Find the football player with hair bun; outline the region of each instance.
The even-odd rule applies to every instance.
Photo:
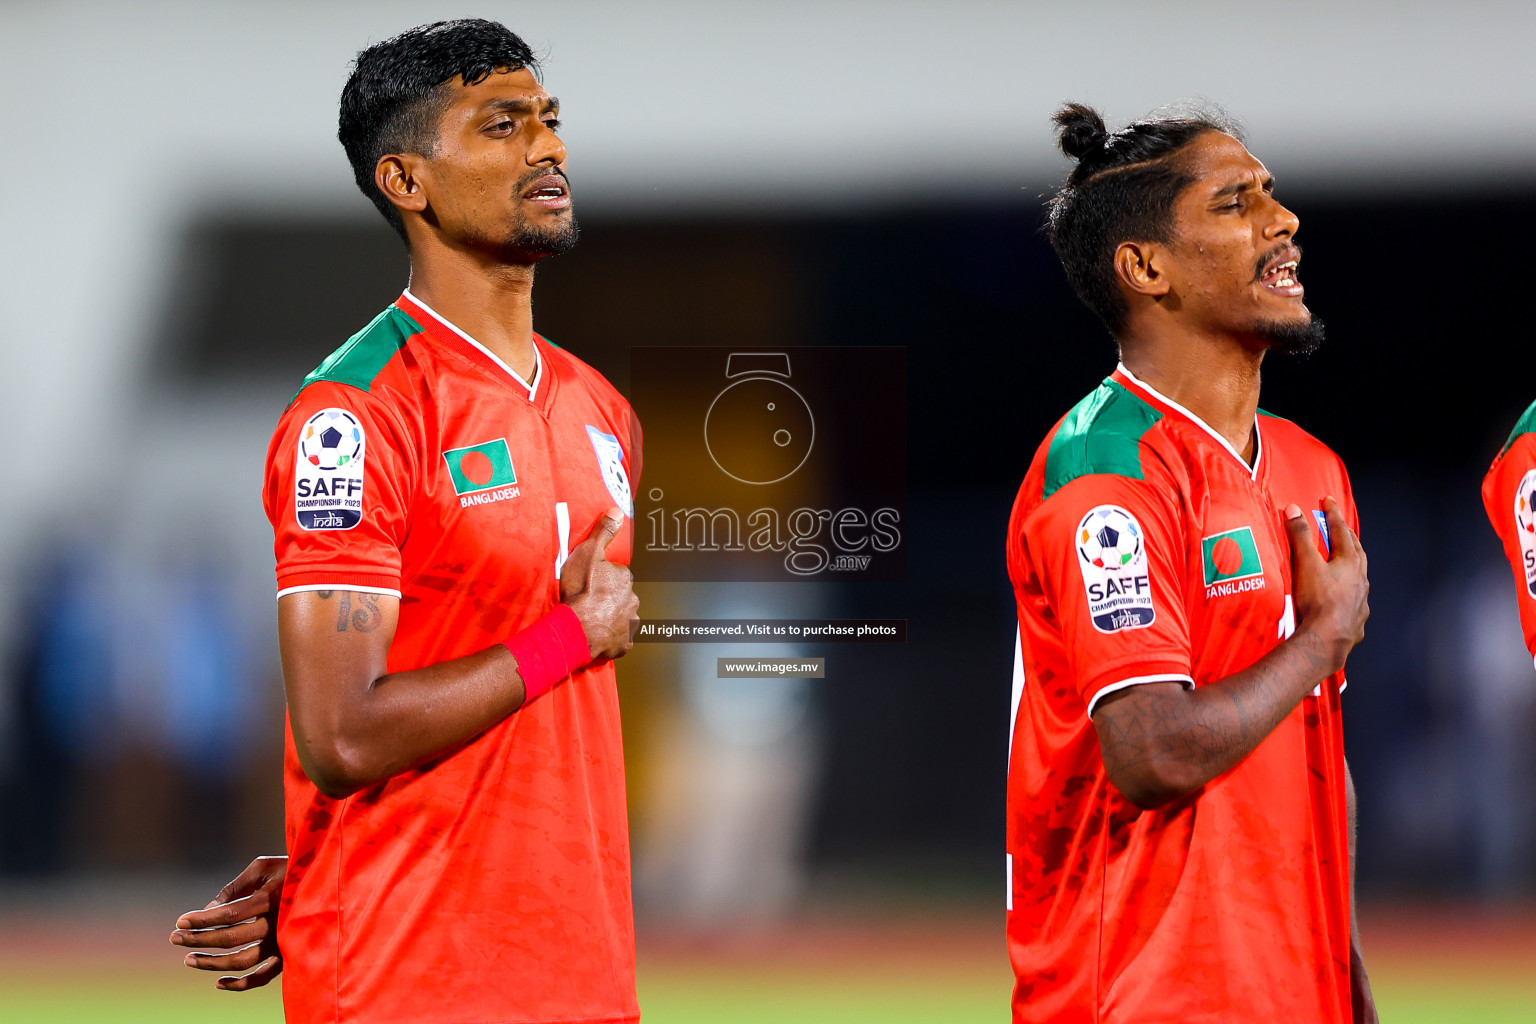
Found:
[[[638,607],[628,568],[642,435],[630,406],[593,368],[532,331],[531,292],[537,263],[568,250],[577,238],[556,99],[544,88],[530,47],[499,23],[468,19],[421,26],[362,51],[342,92],[338,132],[360,189],[403,238],[410,256],[409,288],[307,376],[279,422],[268,452],[264,504],[275,535],[278,632],[288,709],[285,793],[288,858],[260,858],[205,909],[182,916],[172,942],[230,952],[188,953],[191,967],[252,973],[219,981],[222,988],[253,988],[281,972],[288,1024],[479,1024],[483,1022],[630,1022],[638,1020],[625,785],[613,660],[627,652]]]
[[[1309,351],[1324,331],[1303,300],[1296,216],[1275,198],[1273,179],[1229,116],[1208,107],[1164,111],[1112,132],[1090,107],[1069,103],[1055,114],[1059,145],[1077,163],[1047,207],[1047,233],[1078,296],[1100,317],[1119,348],[1120,366],[1058,422],[1040,444],[1014,504],[1006,544],[1019,621],[1008,786],[1008,943],[1015,976],[1013,1020],[1059,1024],[1184,1024],[1279,1020],[1327,1024],[1376,1020],[1353,915],[1353,788],[1344,758],[1341,714],[1346,656],[1363,637],[1369,587],[1349,480],[1339,457],[1295,424],[1258,408],[1261,368],[1267,354]]]

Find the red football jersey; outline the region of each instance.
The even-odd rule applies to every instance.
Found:
[[[1335,496],[1354,527],[1356,513],[1344,467],[1329,449],[1287,420],[1260,415],[1253,466],[1201,420],[1120,369],[1057,424],[1037,451],[1012,511],[1007,558],[1017,601],[1019,632],[1008,786],[1009,948],[1015,975],[1014,1021],[1115,1022],[1348,1021],[1350,1014],[1350,906],[1339,674],[1316,688],[1249,757],[1190,797],[1144,812],[1126,800],[1107,778],[1090,713],[1100,696],[1154,680],[1205,686],[1250,666],[1295,629],[1284,506],[1294,502],[1318,520],[1324,496]],[[1321,551],[1327,535],[1313,528]]]
[[[1502,450],[1486,474],[1482,488],[1485,510],[1502,543],[1515,575],[1518,605],[1527,649],[1536,655],[1536,511],[1532,508],[1536,499],[1536,404],[1532,404],[1521,417]]]
[[[286,825],[290,867],[283,893],[280,930],[287,1021],[419,1024],[636,1021],[630,864],[618,701],[612,663],[592,665],[457,749],[340,801],[324,797],[303,773],[288,730],[285,766]],[[534,337],[539,364],[531,391],[503,362],[407,293],[312,372],[278,424],[267,456],[265,506],[275,532],[278,594],[324,589],[399,596],[399,624],[387,657],[390,672],[416,669],[484,650],[541,617],[558,602],[558,565],[608,508],[618,505],[631,517],[609,550],[610,560],[628,563],[633,543],[631,484],[640,473],[640,428],[629,405],[598,372],[542,338]]]

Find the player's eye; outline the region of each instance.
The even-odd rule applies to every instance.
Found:
[[[558,132],[563,125],[563,123],[559,118],[555,118],[544,121],[544,126],[553,132]]]
[[[494,133],[503,134],[509,134],[516,127],[516,122],[511,119],[502,119],[494,122],[489,126],[488,130]]]

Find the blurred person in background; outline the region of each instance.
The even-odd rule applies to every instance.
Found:
[[[1461,848],[1476,893],[1490,904],[1509,906],[1526,894],[1533,836],[1531,809],[1536,791],[1536,748],[1532,742],[1532,677],[1530,653],[1513,640],[1520,628],[1519,612],[1508,601],[1508,566],[1476,560],[1465,566],[1462,578],[1444,582],[1438,595],[1442,618],[1431,653],[1437,670],[1434,677],[1447,692],[1439,695],[1443,716],[1455,731],[1450,746],[1457,760],[1448,769],[1425,757],[1427,771],[1445,771],[1453,804],[1443,812],[1444,824]],[[1395,794],[1397,800],[1418,814],[1436,813],[1435,800],[1427,794],[1433,783],[1415,779],[1418,798],[1410,804]]]
[[[1040,445],[1015,503],[1006,546],[1020,623],[1008,796],[1009,948],[1015,975],[1015,1021],[1375,1021],[1353,919],[1353,789],[1343,754],[1340,695],[1346,656],[1363,635],[1369,587],[1350,485],[1340,458],[1294,424],[1258,410],[1260,368],[1267,352],[1309,352],[1323,337],[1298,280],[1297,218],[1273,197],[1273,180],[1227,117],[1213,110],[1163,114],[1110,133],[1097,111],[1071,103],[1056,113],[1059,145],[1078,164],[1048,206],[1048,235],[1078,296],[1102,319],[1119,346],[1121,366],[1062,419]]]
[[[531,289],[537,262],[566,251],[577,241],[555,99],[544,90],[527,44],[500,24],[474,19],[420,26],[361,52],[342,94],[339,133],[360,188],[407,242],[411,265],[409,289],[311,373],[281,419],[268,452],[265,506],[276,536],[279,631],[288,708],[285,784],[288,858],[259,858],[206,909],[180,918],[172,942],[235,952],[188,954],[191,967],[254,971],[221,987],[254,988],[285,969],[284,1002],[288,1021],[637,1021],[626,801],[613,659],[628,651],[637,604],[627,566],[632,544],[632,483],[640,471],[640,428],[627,402],[594,370],[532,332]]]
[[[817,703],[819,679],[719,678],[717,659],[740,654],[734,645],[682,644],[670,674],[678,688],[678,708],[664,724],[653,768],[656,777],[650,821],[636,852],[636,896],[648,921],[663,920],[676,931],[763,928],[783,920],[807,885],[805,853],[817,784],[826,764],[826,729]],[[811,584],[733,582],[690,585],[674,599],[686,617],[761,618],[817,616],[826,608],[826,587]],[[762,657],[808,657],[804,644],[754,644],[753,652]]]

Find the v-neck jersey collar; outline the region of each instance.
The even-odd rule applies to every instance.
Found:
[[[1121,363],[1116,367],[1115,376],[1121,378],[1120,383],[1132,386],[1144,396],[1149,397],[1157,404],[1172,411],[1202,430],[1238,462],[1252,479],[1257,480],[1263,461],[1264,446],[1258,416],[1254,420],[1255,457],[1251,467],[1228,440],[1197,415],[1139,379]]]
[[[541,392],[547,390],[547,362],[542,351],[542,340],[535,331],[532,337],[536,363],[532,382],[526,380],[486,347],[416,296],[407,288],[396,302],[409,314],[418,314],[423,326],[440,340],[455,343],[455,347],[469,346],[467,353],[478,362],[490,364],[486,369],[504,376],[524,390],[529,403],[536,404]]]

